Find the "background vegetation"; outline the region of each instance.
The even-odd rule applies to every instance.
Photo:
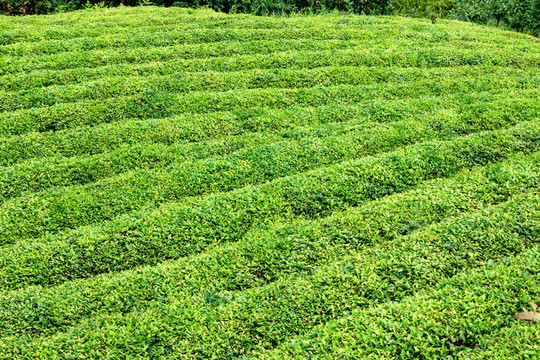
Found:
[[[321,12],[335,10],[369,15],[382,14],[397,14],[410,16],[439,17],[445,17],[499,26],[504,26],[519,31],[538,35],[540,31],[540,0],[0,0],[0,12],[7,14],[40,14],[79,9],[95,5],[108,7],[121,5],[134,6],[151,4],[161,6],[175,6],[196,8],[206,6],[221,12],[237,12],[261,15],[280,14],[288,14],[292,12]]]

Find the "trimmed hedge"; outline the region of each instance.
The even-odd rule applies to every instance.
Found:
[[[425,180],[452,175],[465,168],[502,160],[517,152],[531,153],[539,150],[540,138],[540,126],[537,121],[520,124],[510,129],[479,133],[448,141],[432,141],[384,155],[350,161],[299,175],[284,178],[263,186],[264,191],[248,190],[245,196],[234,192],[165,205],[154,211],[145,211],[120,217],[100,227],[89,226],[55,236],[51,234],[32,241],[23,239],[11,246],[0,248],[0,287],[7,289],[21,288],[33,284],[50,285],[107,272],[124,270],[136,266],[154,264],[165,259],[174,259],[201,251],[209,245],[234,241],[257,222],[290,216],[318,217],[335,210],[408,189]],[[10,234],[22,237],[17,232],[35,233],[52,221],[60,223],[70,219],[64,212],[74,205],[84,210],[102,208],[92,199],[85,202],[76,191],[68,198],[71,202],[69,207],[62,204],[46,207],[45,211],[59,209],[56,220],[34,215],[24,209],[4,212],[2,230],[4,239]],[[214,167],[208,167],[206,172],[197,174],[192,168],[184,176],[196,179],[212,176]],[[189,181],[178,181],[178,186],[196,189],[197,180]],[[239,178],[244,181],[253,170],[247,165]],[[280,169],[277,152],[271,163]],[[34,214],[39,214],[44,210],[35,210]],[[221,167],[222,176],[227,174]],[[318,152],[308,151],[313,156]],[[118,194],[113,199],[119,200]]]
[[[444,357],[482,359],[534,358],[538,353],[538,339],[540,335],[540,328],[534,324],[516,321],[513,315],[518,312],[532,310],[529,303],[539,298],[540,248],[535,244],[523,253],[495,262],[489,261],[486,267],[465,272],[442,282],[432,289],[423,291],[402,301],[353,310],[351,314],[313,330],[288,342],[278,350],[256,356],[261,359],[277,359],[335,358],[351,357],[366,358],[375,353],[382,358]]]
[[[362,144],[367,148],[362,152],[345,149],[340,140],[334,144],[340,148],[331,150],[342,152],[336,159],[342,159],[384,151],[424,139],[448,137],[481,130],[494,129],[515,124],[516,122],[540,118],[540,109],[535,109],[535,103],[532,99],[522,98],[518,107],[515,96],[511,102],[498,100],[459,105],[460,97],[437,99],[385,102],[372,102],[364,106],[318,107],[309,112],[305,107],[295,112],[288,110],[276,110],[272,117],[262,116],[252,119],[246,126],[250,131],[244,135],[238,135],[195,143],[174,140],[178,137],[191,136],[196,122],[191,116],[185,127],[173,126],[148,129],[146,122],[136,124],[147,126],[135,128],[145,132],[139,134],[121,132],[117,139],[111,136],[97,139],[88,144],[77,143],[81,146],[88,145],[93,151],[115,143],[121,146],[116,150],[90,156],[59,157],[27,162],[0,170],[0,199],[7,199],[49,189],[51,187],[91,184],[101,179],[108,179],[98,185],[112,191],[114,187],[106,185],[117,180],[108,178],[136,169],[140,170],[182,165],[189,167],[193,161],[202,159],[235,156],[236,152],[262,147],[268,152],[272,143],[284,141],[289,139],[304,140],[304,145],[315,137],[314,143],[325,143],[327,138],[347,134],[353,135],[355,146]],[[283,122],[286,128],[278,131],[257,131],[256,122],[276,127]],[[245,121],[233,122],[230,115],[223,118],[224,125],[235,128],[243,125]],[[483,118],[468,126],[463,123],[476,116],[479,111],[484,112]],[[223,127],[212,122],[209,134],[223,133]],[[35,142],[35,138],[30,137],[33,144],[44,157],[43,145]],[[17,140],[17,149],[31,152],[32,146],[25,147]],[[44,194],[34,194],[20,200],[31,203],[30,199]],[[460,115],[448,113],[448,109],[455,106]],[[155,144],[144,144],[143,139],[162,141]],[[302,121],[307,122],[308,129],[296,126]],[[7,147],[6,153],[16,155],[15,149]],[[446,101],[443,108],[434,110],[442,101]],[[378,138],[378,144],[373,144],[369,137]],[[45,151],[54,151],[55,147],[47,147]],[[125,146],[126,142],[134,142],[133,146]],[[155,179],[163,177],[152,172]],[[115,131],[125,131],[126,127],[121,127]],[[522,104],[531,104],[525,110]],[[208,117],[203,117],[204,124],[208,121]],[[138,198],[138,202],[142,204],[144,199]],[[14,161],[15,157],[11,156],[9,160]],[[60,197],[61,193],[53,192]]]
[[[453,281],[492,268],[502,287],[533,283],[509,280],[502,268],[491,264],[526,255],[539,240],[540,90],[540,44],[528,36],[453,21],[327,14],[320,16],[260,17],[175,8],[120,7],[43,16],[0,17],[0,359],[131,358],[269,358],[304,357],[364,357],[362,351],[391,357],[418,358],[417,353],[456,356],[510,354],[519,340],[526,344],[517,355],[534,350],[523,327],[507,321],[512,312],[520,311],[536,292],[530,289],[518,293],[520,300],[494,314],[506,314],[504,323],[493,323],[491,297],[504,294],[484,287],[467,298],[468,287],[459,285],[444,293],[437,292]],[[399,310],[403,303],[410,306],[399,331],[355,331],[369,324],[349,325],[355,318],[367,319],[383,305]],[[432,328],[433,323],[408,323],[417,314],[434,317],[441,307],[425,294],[440,294],[455,310],[448,324],[471,329]],[[458,315],[472,298],[481,310],[473,323]],[[338,345],[358,338],[365,347]],[[408,342],[406,332],[416,335],[423,343]],[[336,320],[348,325],[341,331],[334,326]],[[317,343],[322,331],[327,342]]]
[[[36,334],[53,333],[67,328],[83,318],[101,313],[119,311],[126,314],[154,302],[174,298],[256,288],[297,272],[308,273],[315,270],[321,264],[333,261],[355,249],[379,245],[386,241],[394,241],[400,236],[424,229],[445,219],[505,201],[515,192],[538,187],[540,183],[540,152],[524,157],[513,157],[499,164],[493,164],[470,171],[464,171],[453,177],[428,181],[411,190],[364,203],[355,208],[335,213],[328,217],[314,220],[297,219],[289,224],[278,223],[250,230],[236,242],[222,247],[215,247],[197,256],[182,258],[157,265],[89,279],[72,281],[53,288],[32,288],[13,292],[0,298],[0,332],[7,336],[29,331]]]
[[[83,320],[68,330],[48,337],[36,337],[24,344],[11,336],[1,340],[5,356],[16,355],[61,357],[71,353],[83,353],[92,358],[110,356],[164,356],[168,358],[203,357],[239,357],[273,348],[288,337],[308,331],[323,322],[334,319],[355,308],[362,308],[402,299],[429,286],[434,286],[462,270],[479,267],[491,261],[500,261],[538,244],[540,237],[540,227],[537,220],[540,215],[540,195],[536,189],[512,198],[506,202],[477,212],[449,219],[439,225],[401,237],[394,241],[351,253],[309,275],[284,278],[269,285],[247,290],[214,293],[208,292],[198,296],[184,296],[165,302],[155,302],[143,310],[128,313],[104,314],[95,318]],[[469,334],[462,343],[471,347]],[[410,353],[406,347],[406,353],[411,359],[417,352]]]

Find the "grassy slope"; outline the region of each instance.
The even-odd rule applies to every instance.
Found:
[[[220,14],[205,10],[149,8],[111,9],[45,16],[0,19],[0,359],[106,358],[371,358],[527,358],[539,352],[540,326],[516,321],[512,314],[528,309],[528,301],[540,301],[540,99],[540,45],[530,37],[464,23],[383,17],[339,16],[279,18]]]

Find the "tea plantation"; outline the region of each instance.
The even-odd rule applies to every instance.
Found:
[[[532,359],[540,355],[540,323],[521,321],[513,316],[540,303],[540,43],[536,37],[456,21],[349,15],[260,17],[175,8],[121,7],[52,15],[0,18],[0,359]]]

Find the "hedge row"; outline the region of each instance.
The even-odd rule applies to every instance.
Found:
[[[56,232],[110,219],[115,216],[150,206],[155,206],[187,197],[215,192],[228,191],[248,185],[262,183],[277,178],[355,158],[378,153],[421,141],[446,137],[451,134],[465,134],[482,130],[475,122],[467,126],[459,116],[451,117],[443,112],[440,120],[427,117],[407,121],[394,127],[383,125],[369,129],[352,129],[343,135],[309,139],[292,139],[255,147],[249,147],[227,155],[183,162],[171,156],[170,165],[153,170],[145,169],[130,171],[86,185],[47,190],[42,193],[33,193],[3,203],[0,207],[0,244],[12,243],[20,239],[38,237],[48,232]],[[503,113],[497,117],[486,119],[485,127],[495,129],[515,124],[519,118]],[[524,120],[534,123],[538,116],[533,110]],[[532,137],[537,129],[532,125]],[[9,194],[10,186],[2,190]],[[97,171],[103,169],[98,165]]]
[[[329,136],[349,135],[348,140],[354,140],[356,150],[340,147],[341,159],[372,154],[431,138],[445,138],[475,131],[494,129],[513,125],[518,122],[540,118],[540,108],[533,99],[512,97],[511,101],[478,101],[471,104],[458,104],[459,98],[446,98],[444,106],[428,110],[428,107],[444,100],[440,98],[425,100],[390,102],[374,107],[374,105],[334,108],[330,110],[317,108],[313,114],[304,110],[295,113],[288,111],[276,111],[270,117],[263,113],[256,121],[277,126],[282,122],[289,125],[285,130],[229,136],[196,143],[175,142],[152,144],[141,143],[139,138],[129,138],[135,144],[93,156],[77,156],[66,159],[62,157],[43,159],[0,169],[0,199],[4,200],[61,186],[84,185],[134,170],[141,172],[145,169],[157,169],[172,166],[190,167],[190,162],[218,156],[226,161],[228,154],[264,146],[267,153],[273,144],[292,138],[296,141],[303,141],[315,138],[325,139]],[[97,141],[104,143],[121,142],[126,133],[117,139],[109,137]],[[115,192],[108,184],[118,182],[113,179],[101,182],[99,186]],[[160,174],[152,174],[154,184],[162,183]],[[172,128],[167,134],[169,140],[174,139],[174,133]],[[146,137],[162,129],[155,129],[150,133],[141,134]],[[235,127],[235,123],[226,118],[227,125]],[[137,203],[144,204],[143,196],[139,196]],[[55,196],[62,197],[62,192],[54,191]],[[98,148],[100,144],[92,143],[93,149]],[[34,202],[25,198],[18,202]],[[157,137],[164,138],[164,133],[157,133]],[[371,137],[378,139],[376,144],[371,141]],[[139,188],[128,180],[133,189]],[[302,120],[308,127],[298,125]],[[329,118],[333,122],[324,124]],[[222,129],[213,127],[214,132]],[[43,194],[33,194],[33,198]]]
[[[0,137],[0,165],[9,166],[25,160],[41,157],[72,157],[80,155],[93,155],[108,151],[112,151],[123,145],[133,145],[139,143],[156,143],[171,144],[183,141],[199,141],[224,136],[242,134],[247,132],[286,129],[295,125],[304,126],[334,122],[343,122],[361,117],[365,117],[378,121],[400,120],[410,115],[445,108],[451,111],[453,106],[457,106],[454,111],[466,110],[476,102],[479,103],[477,111],[470,116],[477,116],[479,120],[489,115],[503,106],[513,109],[512,100],[505,99],[506,94],[510,93],[512,97],[524,101],[523,112],[528,113],[536,108],[534,91],[525,92],[506,90],[504,94],[482,93],[455,94],[444,96],[429,96],[392,100],[371,100],[352,105],[344,104],[345,100],[327,105],[303,106],[294,105],[283,109],[279,108],[273,109],[257,106],[229,111],[219,111],[210,113],[184,114],[162,119],[128,120],[98,125],[83,126],[54,132],[33,132],[16,136]],[[528,101],[529,94],[533,99]],[[486,105],[493,102],[492,107]]]
[[[311,126],[322,126],[333,123],[338,124],[362,119],[383,122],[397,121],[416,113],[431,112],[457,100],[452,98],[431,96],[425,98],[388,101],[374,100],[358,104],[336,104],[307,107],[296,106],[274,109],[263,107],[197,114],[180,114],[176,116],[165,118],[140,120],[136,119],[91,126],[85,126],[53,132],[37,132],[0,138],[0,165],[9,166],[31,159],[54,157],[61,158],[94,155],[117,150],[123,146],[132,146],[138,144],[160,144],[171,145],[177,143],[197,142],[229,136],[258,132],[282,132],[283,136],[293,137],[304,128]],[[487,102],[501,100],[503,95],[492,97],[485,94],[478,99]]]
[[[534,358],[538,353],[538,339],[540,335],[540,326],[517,320],[512,316],[519,312],[532,310],[529,302],[537,302],[540,295],[539,278],[540,270],[540,247],[533,245],[523,253],[502,259],[496,263],[488,261],[485,267],[464,272],[429,289],[425,289],[416,294],[403,300],[371,307],[354,309],[350,314],[288,341],[275,351],[257,354],[254,358],[263,359],[306,359],[369,358],[375,354],[380,358],[425,358],[518,359]]]
[[[129,269],[135,266],[156,264],[166,259],[174,259],[201,251],[209,245],[237,241],[254,223],[290,216],[319,217],[332,211],[409,189],[426,180],[450,176],[466,168],[502,160],[517,152],[530,153],[537,151],[540,138],[540,126],[537,121],[523,123],[507,130],[485,132],[447,141],[431,141],[383,155],[350,161],[298,175],[283,178],[260,187],[247,188],[225,194],[218,194],[163,206],[155,211],[145,211],[123,216],[100,226],[90,226],[57,235],[48,235],[32,241],[22,240],[14,245],[0,248],[0,286],[5,289],[21,288],[33,284],[47,285],[58,284],[73,279],[90,277],[102,273]],[[19,217],[19,222],[10,226],[29,232],[35,230],[21,227],[29,223]],[[26,216],[27,210],[7,213],[7,216]],[[85,203],[75,193],[71,201],[77,205]],[[196,188],[194,183],[181,182],[189,188]],[[60,204],[48,210],[67,209]],[[99,207],[94,201],[84,207]],[[272,158],[272,164],[279,164],[279,158]],[[41,216],[33,219],[39,223],[45,219]],[[220,168],[220,174],[227,173]],[[2,225],[2,230],[10,228]]]
[[[250,119],[253,123],[257,121],[277,128],[280,123],[285,124],[285,129],[274,131],[250,132],[244,135],[233,135],[225,138],[219,132],[223,128],[212,123],[209,130],[217,139],[192,143],[183,141],[152,144],[141,142],[139,138],[131,138],[132,146],[122,146],[115,150],[91,156],[76,156],[66,159],[62,157],[27,162],[0,170],[0,198],[8,198],[23,195],[28,192],[41,191],[53,186],[67,186],[77,184],[86,184],[133,170],[141,172],[145,169],[158,169],[172,165],[189,167],[191,162],[208,158],[227,160],[227,155],[247,149],[266,147],[266,151],[276,143],[293,140],[287,147],[293,147],[301,141],[305,143],[311,139],[348,135],[349,139],[353,137],[357,143],[367,143],[371,132],[381,135],[388,134],[389,140],[368,149],[349,152],[351,157],[363,153],[371,153],[407,143],[422,134],[421,130],[415,137],[410,129],[426,127],[433,119],[426,119],[430,114],[437,119],[443,118],[441,126],[455,133],[445,114],[438,110],[433,110],[425,116],[426,108],[411,109],[409,104],[400,102],[377,107],[377,111],[386,110],[392,117],[382,118],[381,113],[374,113],[370,106],[352,106],[326,111],[328,107],[318,108],[307,112],[305,108],[295,112],[287,111],[276,111],[269,116],[262,112],[257,119]],[[175,127],[173,123],[166,139],[170,141],[187,133],[182,127]],[[148,137],[153,135],[158,139],[163,138],[164,134],[155,132],[163,129],[155,129],[150,133],[144,133],[139,137]],[[104,145],[113,142],[120,144],[126,134],[116,139],[109,137],[104,139]],[[505,121],[510,112],[505,110],[496,116],[497,121]],[[520,114],[514,109],[513,113],[520,119],[532,117],[532,114]],[[237,124],[224,117],[223,121],[233,128]],[[490,125],[479,122],[475,127],[484,129]],[[409,120],[416,112],[421,119]],[[306,122],[308,127],[298,125],[297,120]],[[247,121],[243,119],[238,122],[240,126]],[[93,149],[98,148],[99,144],[92,143]],[[403,112],[399,115],[394,115],[401,108]],[[101,187],[112,181],[105,180]],[[379,124],[391,124],[396,121],[396,126]],[[155,174],[155,180],[159,179],[159,174]],[[400,130],[405,133],[398,135]]]
[[[242,56],[244,68],[256,68],[252,64],[258,64],[262,67],[273,68],[272,64],[279,64],[279,55],[289,57],[294,56],[293,50],[313,52],[315,56],[332,56],[326,52],[317,51],[331,48],[337,51],[350,50],[363,51],[363,55],[373,57],[372,52],[366,52],[363,43],[370,41],[371,45],[379,44],[376,48],[385,49],[391,48],[407,56],[407,49],[417,52],[418,48],[410,47],[416,44],[428,44],[429,48],[445,47],[454,52],[448,53],[446,57],[457,57],[456,48],[479,50],[478,45],[486,46],[490,52],[479,52],[476,61],[468,60],[472,65],[478,62],[486,62],[491,52],[502,45],[515,56],[512,62],[506,61],[501,64],[507,66],[515,66],[524,53],[535,54],[535,43],[525,39],[494,36],[485,37],[485,33],[464,29],[461,35],[455,28],[451,31],[441,30],[427,36],[419,29],[402,28],[394,21],[389,24],[398,28],[401,38],[390,41],[384,36],[384,32],[372,40],[356,40],[345,37],[321,41],[312,39],[294,40],[283,39],[242,42],[237,41],[196,45],[188,45],[164,47],[155,47],[147,46],[142,49],[125,50],[112,48],[98,51],[80,51],[59,53],[49,56],[37,55],[33,57],[23,54],[23,58],[10,56],[8,71],[0,79],[1,88],[14,89],[78,82],[84,79],[95,79],[102,76],[119,75],[168,74],[189,69],[200,69],[189,64],[195,61],[201,65],[209,61],[214,68],[219,65],[209,58],[219,58],[217,63],[224,62],[230,63],[230,56]],[[405,64],[428,66],[429,55],[424,50],[419,55],[427,59],[421,62],[410,58]],[[377,58],[364,60],[350,59],[350,64],[358,66],[363,62],[372,66],[377,66]],[[376,55],[387,62],[388,54],[378,50]],[[338,65],[329,59],[325,66]],[[273,57],[270,65],[264,58],[269,56]],[[360,33],[371,34],[372,29]],[[17,73],[17,69],[31,72]],[[394,56],[394,64],[399,58]],[[354,37],[359,37],[357,30]],[[302,62],[309,66],[310,62]],[[31,49],[32,53],[39,50]],[[295,59],[299,60],[297,52]],[[242,70],[236,66],[235,70]]]
[[[341,103],[361,103],[369,99],[384,99],[388,100],[417,98],[423,96],[488,91],[494,91],[500,88],[513,89],[524,89],[532,93],[538,93],[537,78],[526,79],[520,78],[513,79],[456,77],[451,74],[443,74],[440,83],[434,85],[430,79],[400,84],[383,84],[320,86],[309,88],[296,88],[292,89],[270,88],[239,90],[232,90],[224,92],[207,92],[203,91],[184,94],[161,93],[150,90],[138,95],[113,98],[105,100],[83,100],[75,103],[59,104],[47,108],[27,109],[0,113],[0,135],[14,135],[37,131],[41,132],[54,131],[82,126],[130,120],[134,118],[143,119],[166,117],[184,113],[198,114],[219,111],[229,111],[257,107],[283,108],[293,106],[314,106]]]
[[[359,250],[306,276],[292,276],[261,287],[247,290],[213,293],[202,296],[180,297],[168,302],[158,302],[130,314],[114,313],[83,320],[66,331],[47,337],[37,337],[25,342],[10,337],[2,339],[4,355],[37,357],[62,356],[72,353],[84,353],[87,358],[102,358],[108,356],[162,356],[168,358],[203,357],[221,358],[246,356],[253,352],[271,349],[293,335],[303,333],[322,323],[338,318],[355,308],[363,308],[394,300],[402,299],[430,286],[434,286],[461,271],[477,267],[515,255],[538,243],[540,231],[537,220],[540,215],[540,195],[536,189],[530,192],[514,196],[508,202],[484,209],[472,215],[464,215],[449,219],[439,225],[398,238],[394,241]]]
[[[504,202],[514,193],[539,187],[540,181],[540,152],[524,157],[512,157],[503,162],[463,172],[450,178],[427,181],[408,191],[361,203],[358,207],[334,213],[330,217],[313,220],[290,220],[285,224],[273,223],[261,228],[253,228],[235,243],[220,247],[214,247],[201,254],[164,262],[154,267],[145,267],[124,272],[69,282],[50,288],[33,287],[9,293],[0,298],[0,333],[6,336],[30,332],[34,334],[51,334],[76,324],[81,319],[114,312],[130,313],[155,303],[186,296],[217,294],[222,291],[244,290],[261,286],[295,273],[309,274],[322,264],[334,261],[354,250],[372,246],[380,246],[383,242],[394,241],[403,235],[422,230],[445,219],[482,209],[487,206]]]
[[[0,26],[0,358],[278,358],[295,354],[291,348],[314,358],[295,339],[309,338],[334,321],[403,301],[423,301],[423,292],[440,290],[452,276],[522,253],[539,240],[540,92],[540,53],[536,38],[453,21],[329,14],[324,16],[258,17],[171,8],[139,7],[86,11],[43,17],[3,17]],[[475,323],[470,335],[447,331],[449,341],[429,340],[419,349],[452,356],[445,346],[464,349],[463,355],[482,334],[481,320]],[[506,351],[498,341],[514,346],[504,327],[495,327],[495,335],[479,351]],[[393,357],[415,357],[414,347],[403,341],[403,353],[397,353],[391,338],[380,352]],[[387,337],[361,334],[364,345]],[[329,357],[341,354],[323,346]],[[468,321],[455,317],[460,327]],[[360,335],[342,335],[344,340]]]
[[[462,79],[461,81],[482,77],[488,75],[504,78],[511,82],[504,84],[509,87],[517,83],[524,87],[530,83],[533,86],[540,86],[540,78],[533,70],[515,70],[504,68],[488,67],[440,68],[427,69],[405,68],[401,69],[384,67],[364,68],[342,66],[338,67],[330,67],[297,70],[279,69],[270,71],[252,70],[233,72],[203,72],[189,73],[181,72],[164,75],[148,75],[143,78],[136,76],[104,76],[99,80],[78,84],[29,89],[17,92],[0,93],[0,112],[7,112],[17,110],[52,106],[58,104],[75,102],[88,99],[95,100],[105,100],[116,97],[137,95],[149,92],[183,94],[200,91],[209,92],[219,92],[237,90],[277,88],[285,89],[306,88],[322,86],[388,84],[395,85],[395,80],[400,79],[401,84],[405,84],[427,80],[445,82],[452,78]]]
[[[122,52],[132,55],[143,50],[153,53],[174,54],[182,58],[203,58],[209,56],[231,56],[245,54],[270,53],[295,49],[292,46],[300,46],[299,50],[316,50],[318,45],[323,49],[342,45],[357,46],[370,44],[375,46],[388,43],[388,39],[382,36],[386,31],[395,36],[404,31],[418,40],[422,40],[428,35],[409,29],[405,26],[384,26],[369,32],[347,27],[343,27],[331,22],[314,27],[314,22],[304,21],[295,25],[272,22],[268,26],[250,21],[244,26],[238,26],[244,22],[238,21],[224,27],[220,22],[212,28],[209,21],[190,23],[188,27],[184,26],[171,28],[165,37],[159,27],[150,26],[134,29],[124,33],[115,33],[115,37],[111,39],[109,29],[103,27],[101,35],[90,37],[84,36],[70,39],[17,42],[0,48],[0,53],[12,60],[21,60],[23,56],[33,60],[40,58],[50,59],[67,58],[77,55],[90,57],[97,55],[118,55]],[[32,28],[28,27],[27,34],[32,32]]]
[[[81,51],[94,50],[114,46],[130,47],[139,43],[150,49],[153,44],[175,40],[165,40],[164,29],[167,29],[167,34],[175,34],[183,30],[198,30],[193,34],[200,34],[204,29],[212,33],[220,30],[281,29],[295,28],[308,29],[317,28],[331,33],[353,27],[356,33],[354,36],[367,40],[375,38],[384,39],[384,34],[389,34],[392,40],[397,40],[395,35],[403,35],[410,39],[431,42],[435,40],[461,40],[462,44],[470,43],[516,45],[520,47],[532,45],[527,37],[516,34],[497,35],[480,27],[461,22],[457,28],[453,22],[442,20],[434,24],[425,19],[355,16],[344,14],[337,16],[313,17],[293,16],[288,18],[278,17],[255,17],[244,15],[229,16],[203,9],[195,11],[178,8],[119,8],[96,11],[81,12],[50,17],[28,17],[24,19],[24,26],[15,26],[21,22],[16,18],[3,17],[4,26],[0,39],[0,54],[27,55],[54,53],[77,50]],[[192,44],[184,44],[189,50]],[[303,39],[308,40],[301,34],[297,35]],[[280,41],[276,39],[266,39],[270,41]],[[324,35],[327,41],[330,36]],[[225,41],[220,45],[228,45]]]
[[[540,59],[538,53],[530,50],[525,52],[518,48],[502,49],[494,45],[480,48],[458,47],[435,43],[418,51],[418,46],[410,40],[403,40],[402,46],[392,42],[368,48],[360,48],[332,50],[318,50],[298,52],[294,50],[265,54],[208,57],[179,60],[174,51],[129,51],[86,53],[87,52],[61,54],[54,56],[39,56],[34,59],[18,58],[6,58],[0,70],[0,76],[24,72],[34,72],[38,70],[62,70],[80,68],[96,68],[102,66],[130,63],[166,62],[171,59],[173,64],[167,64],[168,69],[173,67],[177,71],[208,71],[212,70],[223,71],[233,71],[244,69],[257,68],[261,69],[290,68],[294,69],[327,66],[378,66],[389,65],[405,67],[429,67],[475,65],[494,65],[516,67],[538,66]],[[389,47],[395,51],[388,51]]]
[[[148,23],[136,28],[121,28],[99,27],[102,33],[95,33],[95,28],[89,25],[81,30],[92,29],[90,34],[80,33],[81,29],[73,28],[59,39],[44,35],[41,24],[34,26],[26,24],[24,36],[28,38],[0,45],[0,54],[16,59],[23,56],[32,59],[45,55],[73,56],[78,52],[88,52],[87,56],[99,54],[120,54],[122,49],[130,54],[144,50],[154,53],[159,52],[167,53],[174,52],[178,57],[199,58],[210,56],[240,55],[250,53],[271,53],[279,51],[292,50],[294,45],[300,50],[316,49],[317,44],[324,48],[331,44],[335,46],[381,45],[394,43],[423,42],[429,47],[439,42],[450,46],[459,42],[463,45],[480,44],[489,48],[495,45],[512,45],[527,48],[533,46],[523,38],[494,36],[471,27],[461,30],[450,27],[447,22],[428,27],[426,21],[410,20],[398,22],[385,19],[350,17],[329,17],[321,21],[317,18],[301,18],[284,21],[278,18],[262,18],[255,21],[251,18],[237,19],[235,21],[213,20],[209,18],[182,23],[186,17],[179,13],[176,24],[159,21],[161,27],[151,26],[157,21],[149,18]],[[46,30],[50,34],[56,34],[49,23]],[[162,26],[170,26],[165,37]],[[16,37],[9,32],[2,35],[9,37]],[[84,25],[84,21],[80,20],[77,25]]]

